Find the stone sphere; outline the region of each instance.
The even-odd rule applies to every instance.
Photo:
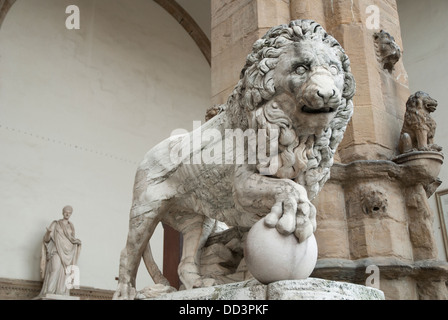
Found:
[[[266,226],[263,218],[252,227],[247,236],[244,251],[247,268],[258,281],[264,284],[284,280],[298,280],[308,278],[314,269],[317,261],[317,255],[318,251],[317,244],[314,234],[300,244],[294,234],[287,235],[283,235],[278,232],[276,228],[271,228]]]

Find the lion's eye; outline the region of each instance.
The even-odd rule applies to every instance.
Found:
[[[296,72],[300,75],[302,75],[306,73],[308,69],[307,68],[306,66],[302,65],[300,65],[296,70]]]
[[[331,66],[330,67],[330,71],[332,74],[333,75],[337,75],[339,72],[339,70],[337,66],[333,65]]]

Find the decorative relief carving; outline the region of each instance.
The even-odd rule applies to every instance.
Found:
[[[382,64],[383,68],[391,73],[394,69],[395,64],[398,62],[401,57],[401,51],[400,47],[396,43],[394,37],[387,32],[382,30],[374,34],[374,39],[378,60]]]
[[[386,212],[388,206],[388,202],[385,191],[376,187],[370,186],[365,186],[359,190],[359,195],[360,195],[362,211],[368,215],[378,215]]]
[[[347,217],[351,219],[360,219],[362,215],[367,215],[371,217],[379,217],[383,214],[387,212],[388,204],[387,194],[385,190],[378,186],[374,184],[362,184],[358,185],[349,192],[347,197],[346,202]]]

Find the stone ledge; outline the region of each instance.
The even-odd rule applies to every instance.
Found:
[[[382,278],[388,279],[395,279],[405,277],[411,277],[415,279],[423,279],[429,281],[448,281],[448,262],[444,261],[430,260],[422,260],[414,262],[406,261],[391,257],[372,257],[356,260],[341,259],[335,258],[319,259],[311,276],[326,279],[330,279],[338,281],[345,281],[357,283],[364,283],[367,277],[366,270],[367,266],[374,265],[378,267]]]
[[[146,299],[147,300],[385,300],[384,292],[374,288],[345,282],[340,282],[315,278],[309,278],[302,280],[294,280],[280,281],[264,285],[254,279],[236,283],[196,289],[181,291],[162,295],[156,298]]]
[[[286,281],[281,281],[270,284],[267,287],[267,300],[385,300],[384,292],[374,288],[345,282],[341,282],[316,278],[309,278],[304,280]]]
[[[411,161],[400,163],[393,162],[398,158],[391,160],[356,160],[346,164],[338,163],[334,163],[332,167],[329,182],[338,182],[343,184],[350,183],[354,180],[362,180],[381,179],[398,181],[405,185],[422,184],[432,183],[437,176],[433,175],[436,174],[427,168],[434,161],[438,166],[443,159],[443,154],[439,152],[413,152],[400,157],[407,157],[412,159],[412,155],[421,161],[419,162]]]
[[[42,287],[42,281],[26,280],[16,279],[0,278],[0,300],[30,300],[38,296]],[[90,287],[82,286],[78,289],[71,289],[71,297],[79,297],[80,300],[111,300],[113,295],[114,291],[94,288]]]

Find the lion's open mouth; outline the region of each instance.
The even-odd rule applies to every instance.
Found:
[[[426,108],[432,112],[434,112],[435,111],[437,107],[437,103],[426,103]]]
[[[331,113],[336,111],[336,108],[329,107],[317,108],[313,108],[309,107],[306,105],[304,105],[301,110],[305,113],[316,114],[327,113]]]

